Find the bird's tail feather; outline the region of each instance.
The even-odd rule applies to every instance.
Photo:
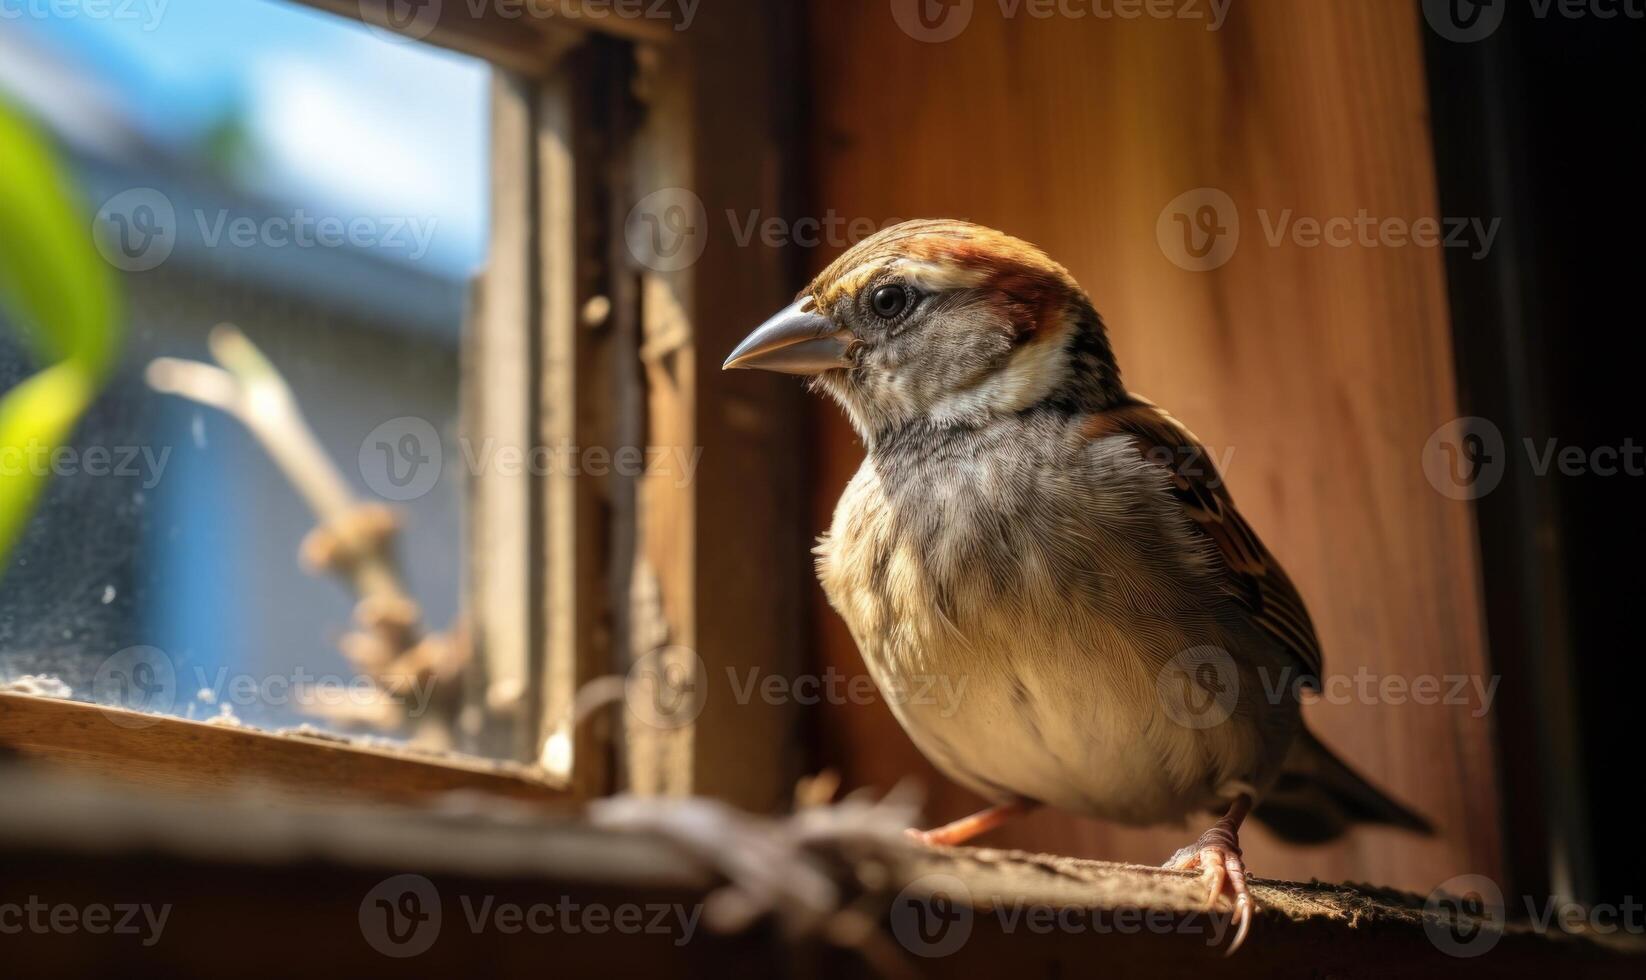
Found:
[[[1424,817],[1386,796],[1319,742],[1307,729],[1302,729],[1291,747],[1279,778],[1252,814],[1284,839],[1296,843],[1320,843],[1339,837],[1354,823],[1391,825],[1424,835],[1433,834],[1433,827]]]

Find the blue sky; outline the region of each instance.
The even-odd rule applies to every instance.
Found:
[[[475,267],[482,261],[486,218],[488,68],[482,62],[424,45],[388,40],[364,26],[279,0],[138,0],[127,18],[54,17],[0,21],[0,31],[24,31],[121,95],[124,112],[156,141],[184,145],[229,107],[243,105],[260,161],[256,189],[296,205],[333,209],[342,215],[435,216],[439,222],[440,258],[455,273]]]

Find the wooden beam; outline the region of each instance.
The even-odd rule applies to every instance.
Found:
[[[792,678],[802,666],[807,642],[804,590],[810,587],[804,488],[807,455],[800,386],[794,379],[720,370],[722,359],[745,333],[792,297],[796,275],[789,252],[738,239],[733,222],[785,214],[792,183],[793,4],[737,0],[703,11],[686,44],[640,48],[636,90],[647,112],[635,142],[632,205],[626,230],[640,297],[648,447],[672,462],[649,472],[641,482],[631,652],[639,695],[648,697],[695,669],[690,687],[661,692],[668,706],[649,704],[629,713],[625,765],[630,788],[640,792],[705,794],[763,812],[785,803],[802,768],[798,704],[750,697],[737,682],[754,674]]]
[[[16,693],[0,693],[0,754],[106,780],[168,790],[192,797],[216,797],[235,789],[252,788],[303,801],[336,801],[355,797],[404,803],[459,790],[545,802],[567,800],[566,791],[526,767],[465,757],[417,754],[413,751],[353,743],[341,736],[266,732]]]
[[[397,0],[296,0],[329,12],[362,22],[378,30],[460,51],[527,75],[544,75],[553,69],[557,52],[564,47],[567,39],[594,33],[657,44],[670,43],[691,25],[682,5],[645,0],[417,0],[401,3]]]
[[[704,210],[703,251],[692,270],[696,283],[688,304],[692,335],[671,358],[681,404],[691,412],[693,449],[702,455],[690,485],[693,501],[690,571],[694,585],[693,644],[705,668],[704,702],[693,743],[694,791],[727,799],[761,812],[784,806],[805,766],[800,707],[793,698],[749,697],[741,683],[751,676],[795,678],[808,667],[811,639],[805,598],[816,588],[806,507],[812,447],[803,384],[795,378],[752,371],[722,372],[721,362],[747,332],[790,301],[801,281],[794,247],[768,248],[757,235],[745,241],[738,234],[750,220],[796,215],[800,101],[798,4],[760,0],[728,0],[702,12],[689,37],[694,59],[690,107],[692,188]]]

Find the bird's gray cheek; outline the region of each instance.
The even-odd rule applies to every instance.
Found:
[[[895,353],[883,347],[874,349],[865,361],[867,372],[872,380],[879,386],[889,390],[895,390],[900,384],[904,372],[901,360]]]

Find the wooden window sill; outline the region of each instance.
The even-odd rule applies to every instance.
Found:
[[[109,967],[188,976],[219,975],[224,963],[279,964],[280,973],[315,959],[329,975],[374,976],[407,957],[420,975],[529,974],[636,976],[1085,976],[1133,973],[1172,976],[1638,976],[1646,959],[1612,944],[1511,926],[1489,951],[1472,959],[1444,955],[1429,938],[1422,897],[1360,887],[1256,881],[1262,912],[1245,947],[1228,959],[1211,939],[1195,879],[1160,869],[985,849],[926,850],[904,841],[893,820],[870,821],[848,803],[787,821],[756,818],[704,800],[619,800],[591,806],[585,818],[469,795],[434,806],[283,805],[229,795],[212,805],[0,766],[0,907],[27,899],[77,907],[110,899],[169,907],[164,935],[146,947],[133,937],[29,929],[3,937],[8,963],[66,974]],[[965,934],[953,949],[912,949],[898,905],[936,882],[967,898],[936,907],[943,919],[966,915]],[[427,897],[417,910],[436,913],[428,943],[415,951],[393,945],[376,922],[388,909],[400,908],[407,875]],[[633,906],[659,928],[616,929],[608,915]],[[605,928],[565,929],[566,917]]]
[[[271,733],[252,728],[207,723],[18,693],[0,693],[0,754],[99,779],[141,785],[197,798],[248,788],[297,801],[325,801],[351,796],[393,802],[409,802],[463,790],[531,801],[565,800],[567,791],[526,766],[462,756],[424,754],[383,745],[354,743],[342,736],[296,732]]]

